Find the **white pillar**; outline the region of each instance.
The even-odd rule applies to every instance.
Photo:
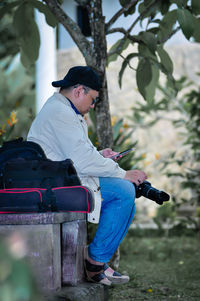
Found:
[[[55,88],[52,87],[51,82],[56,80],[56,33],[55,29],[50,26],[46,23],[45,16],[37,10],[35,11],[36,19],[40,33],[40,48],[39,57],[36,63],[36,113],[38,113],[48,98],[55,92]]]

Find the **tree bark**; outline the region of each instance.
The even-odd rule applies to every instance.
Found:
[[[107,46],[105,28],[105,18],[102,11],[102,0],[91,0],[88,6],[90,22],[91,29],[93,42],[94,52],[94,65],[90,67],[94,67],[100,76],[102,83],[102,88],[100,92],[100,100],[97,104],[95,110],[97,125],[96,132],[97,130],[97,137],[99,145],[101,149],[108,147],[112,147],[113,143],[113,139],[111,121],[110,111],[108,97],[108,92],[106,72],[107,52]]]

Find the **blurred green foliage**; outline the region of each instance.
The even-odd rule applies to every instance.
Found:
[[[7,55],[15,54],[20,51],[20,58],[23,65],[27,68],[33,66],[38,58],[39,53],[40,41],[40,36],[38,27],[35,18],[34,10],[36,9],[45,15],[46,20],[47,24],[53,27],[57,26],[57,22],[54,16],[49,9],[43,2],[35,0],[26,1],[22,0],[15,1],[11,0],[2,0],[0,6],[0,16],[3,21],[0,31],[5,36],[0,39],[0,42],[5,42],[5,46],[1,46],[0,51],[0,57],[5,55],[7,50]],[[15,47],[12,45],[15,44]]]
[[[15,5],[24,2],[22,1],[13,1],[9,0],[3,2],[0,6],[0,17],[5,16],[1,18],[0,27],[0,145],[3,141],[21,136],[25,138],[28,130],[35,114],[35,105],[34,68],[25,69],[20,62],[20,58],[19,53],[20,49],[15,29],[13,26],[13,14],[15,11]],[[16,116],[18,122],[14,123],[8,121],[11,117],[12,111]],[[7,7],[4,7],[6,3]],[[24,28],[27,27],[23,25]]]
[[[1,18],[0,26],[0,59],[2,59],[6,57],[7,56],[15,56],[19,51],[19,47],[16,40],[16,36],[12,23],[12,13],[8,11],[4,18]],[[7,3],[12,1],[8,0]],[[0,16],[1,17],[1,13]]]
[[[175,208],[173,203],[171,202],[167,202],[169,203],[165,203],[157,208],[157,213],[153,220],[156,224],[158,227],[158,231],[161,233],[165,233],[166,236],[170,235],[169,234],[169,228],[174,222],[177,215],[176,214]]]
[[[34,72],[28,74],[24,67],[23,67],[19,61],[19,56],[17,55],[13,57],[11,56],[1,60],[0,63],[0,131],[0,142],[17,137],[21,136],[25,138],[27,134],[29,128],[35,115],[35,101],[34,78]],[[12,112],[16,113],[18,122],[12,127],[13,124],[9,122],[9,118],[11,113]],[[15,126],[15,130],[13,130]]]
[[[160,170],[169,178],[172,178],[176,185],[176,189],[173,194],[172,199],[173,202],[172,207],[175,212],[182,204],[187,204],[199,206],[200,202],[200,188],[199,184],[200,174],[200,96],[200,89],[199,85],[189,80],[184,76],[177,81],[177,85],[179,92],[178,96],[167,81],[163,86],[159,85],[160,96],[146,103],[137,102],[132,112],[132,116],[130,118],[132,121],[133,127],[137,124],[145,129],[155,125],[158,121],[166,119],[169,120],[177,131],[182,141],[182,152],[180,156],[179,149],[173,151],[168,150],[168,156],[159,161]],[[188,218],[187,222],[195,227],[200,232],[200,219],[197,214],[196,216]],[[180,191],[185,190],[191,192],[180,197]],[[165,215],[168,211],[168,217],[173,219],[171,213],[167,209]],[[161,217],[158,211],[157,222]],[[159,208],[160,212],[165,208]],[[185,219],[179,221],[185,223]]]
[[[186,146],[186,149],[181,158],[176,159],[176,154],[171,154],[171,158],[167,161],[163,165],[168,167],[166,171],[167,176],[176,178],[178,176],[181,180],[181,190],[189,189],[191,192],[189,197],[185,197],[178,200],[179,201],[175,200],[178,207],[183,203],[188,204],[195,205],[197,208],[200,204],[200,189],[199,185],[200,173],[200,104],[200,87],[191,82],[189,82],[186,78],[182,78],[181,82],[181,86],[186,86],[191,87],[189,92],[184,93],[179,99],[178,105],[174,105],[174,110],[178,110],[181,114],[179,119],[173,120],[173,123],[179,130],[180,135],[184,136],[183,142],[183,146]],[[193,224],[197,231],[200,231],[200,218],[197,214],[196,216],[188,218],[188,223]],[[173,169],[170,170],[170,166],[175,163],[179,166],[184,166],[184,167],[180,173],[173,173]],[[185,166],[185,162],[188,164]]]
[[[33,276],[30,268],[25,259],[25,258],[18,257],[17,253],[12,251],[12,246],[8,244],[1,240],[0,243],[0,301],[42,301],[41,293],[38,288],[35,280]]]
[[[122,118],[118,118],[115,116],[113,116],[112,119],[113,142],[113,146],[112,149],[117,152],[121,152],[127,149],[133,148],[133,151],[128,154],[120,159],[117,163],[121,166],[120,167],[126,170],[137,168],[137,163],[143,159],[141,156],[136,156],[136,151],[137,141],[133,141],[132,135],[134,131],[134,129],[130,127],[128,123],[124,122]],[[96,122],[95,115],[93,110],[90,110],[89,114],[90,120],[88,128],[88,131],[89,137],[93,144],[98,148],[98,144],[96,132]]]

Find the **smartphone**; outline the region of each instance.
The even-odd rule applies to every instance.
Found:
[[[122,157],[126,155],[130,152],[133,151],[133,148],[129,149],[128,149],[117,154],[111,157],[111,159],[116,159],[120,157]]]

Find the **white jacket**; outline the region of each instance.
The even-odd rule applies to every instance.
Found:
[[[93,191],[95,196],[95,202],[94,211],[88,215],[88,221],[95,223],[99,222],[100,211],[101,207],[101,198],[99,184],[99,177],[115,177],[124,178],[126,171],[120,168],[118,164],[109,158],[104,158],[100,153],[93,145],[88,137],[88,129],[87,124],[82,115],[78,114],[73,110],[69,101],[61,93],[55,92],[47,101],[33,122],[29,132],[27,140],[38,143],[43,149],[47,157],[52,160],[59,161],[69,158],[73,161],[74,166],[83,185],[90,187]]]

